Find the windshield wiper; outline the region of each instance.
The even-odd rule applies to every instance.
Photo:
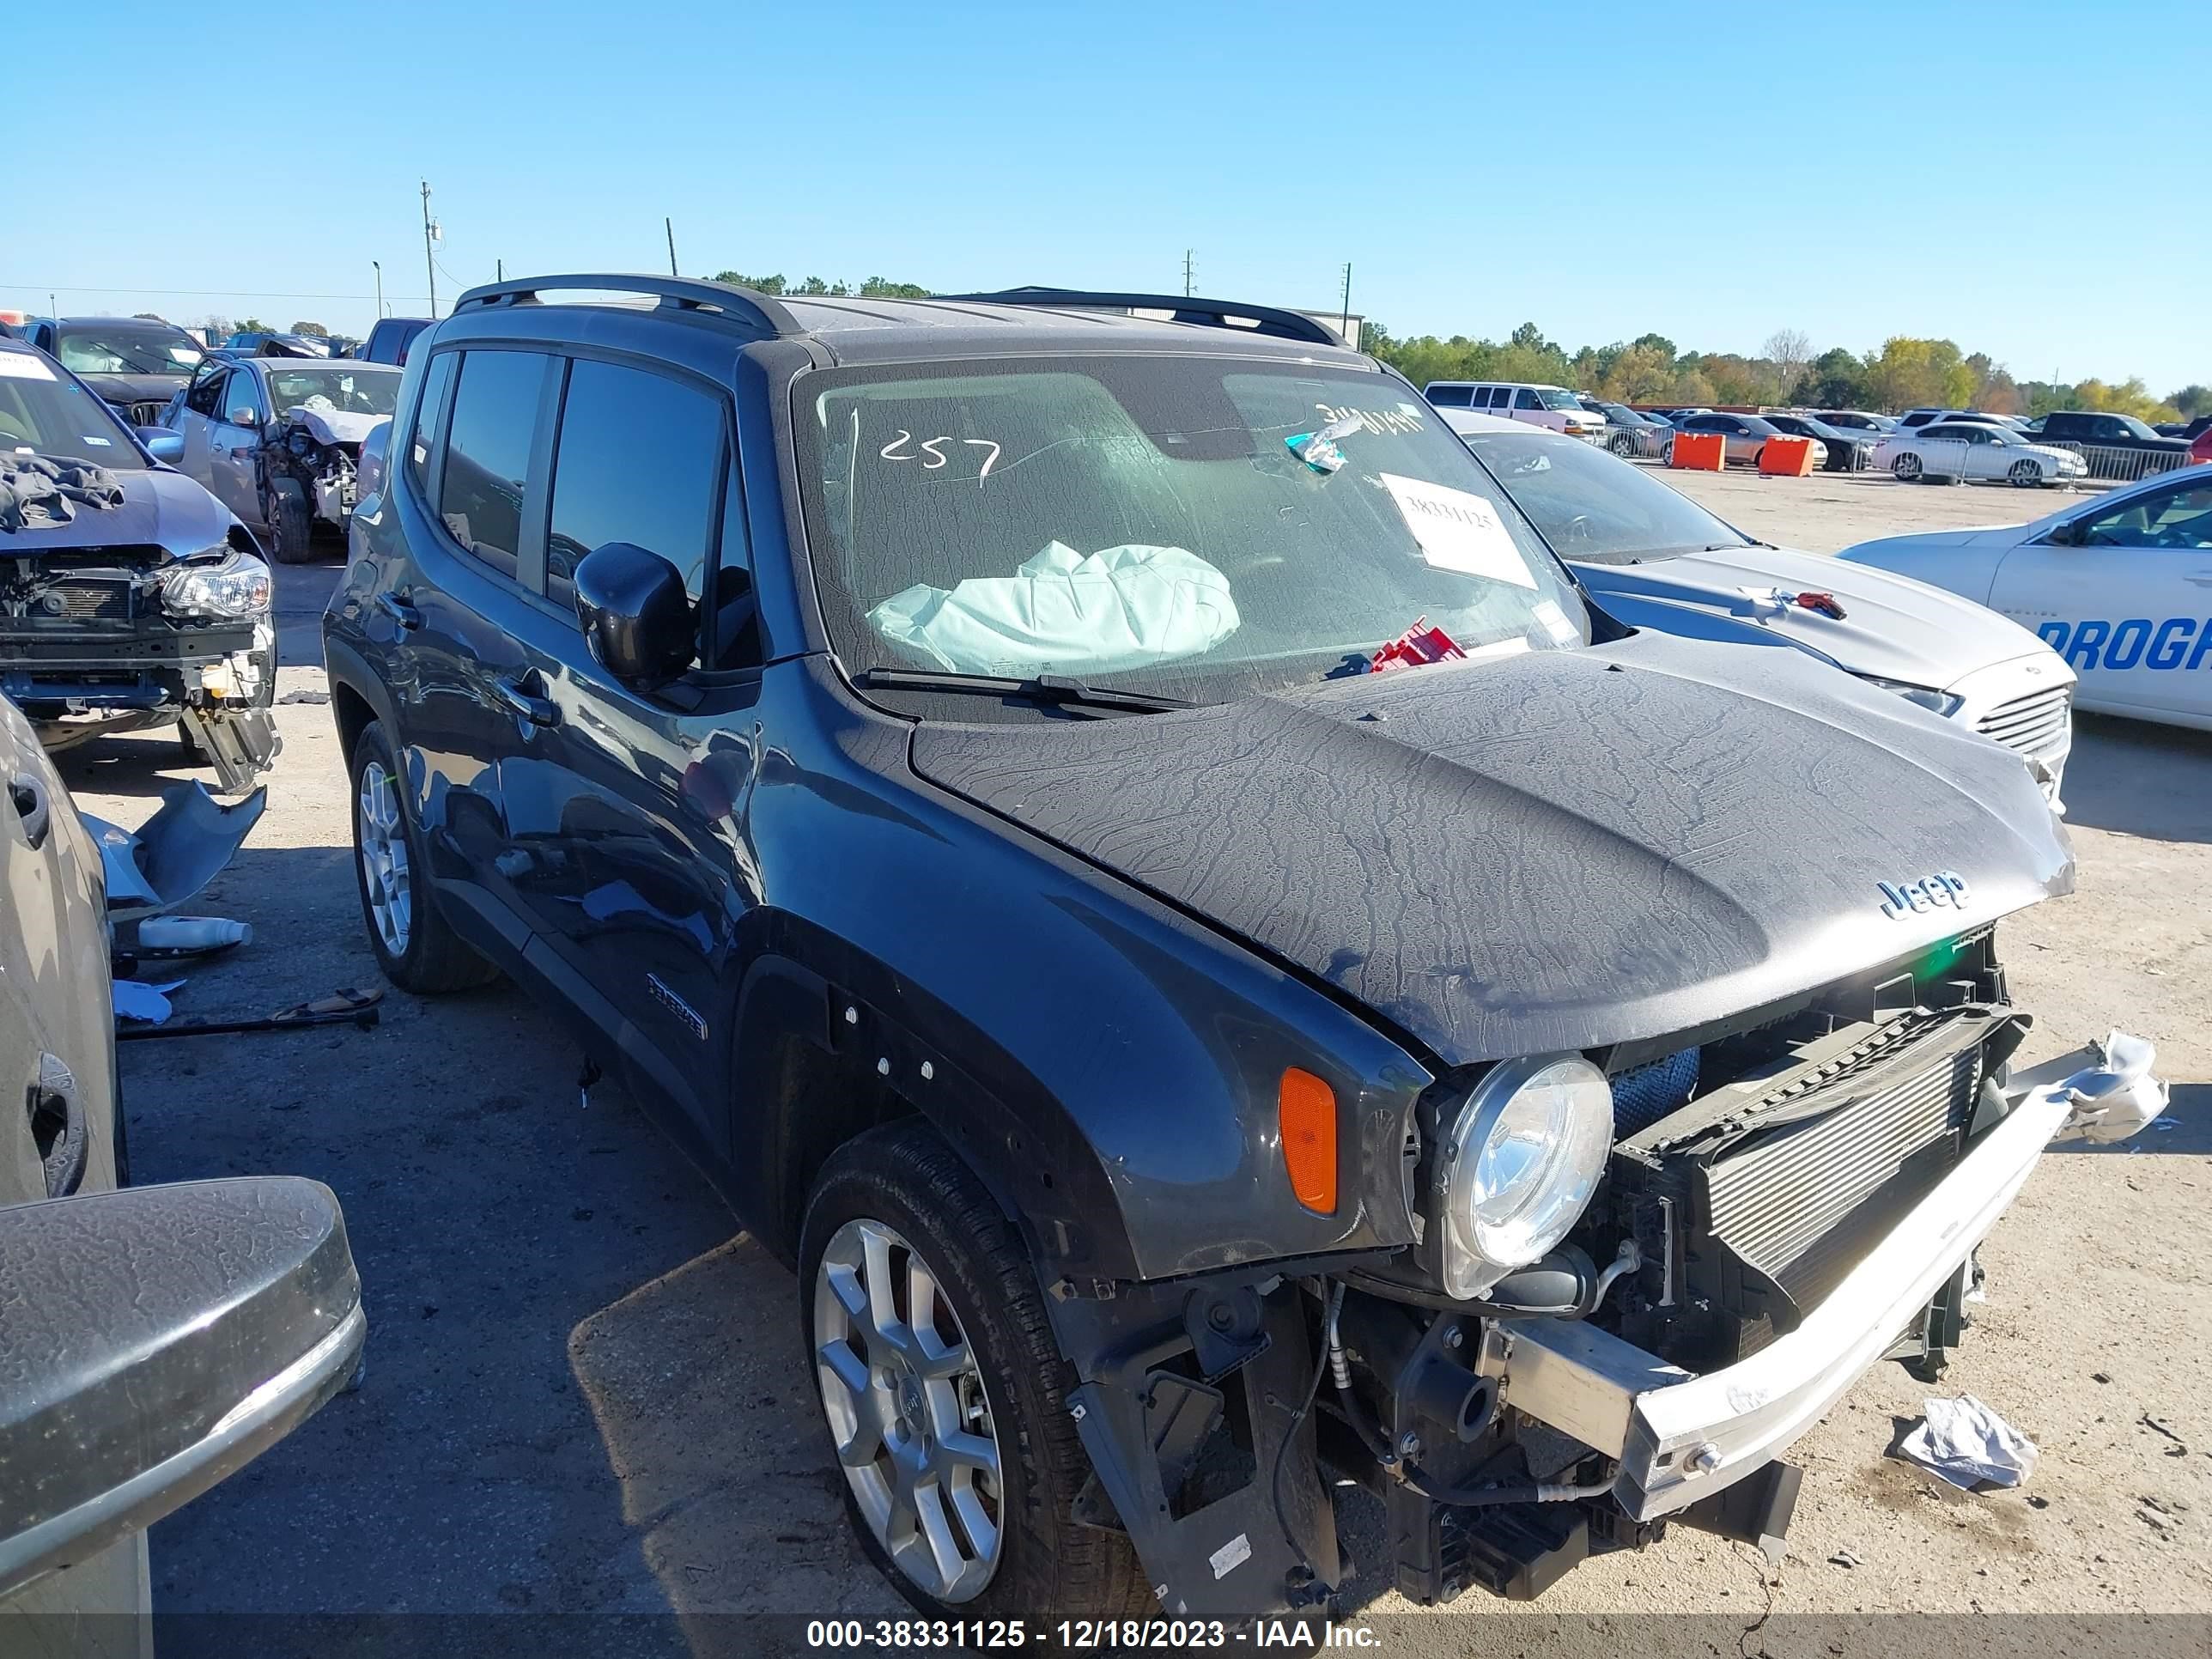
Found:
[[[936,671],[873,668],[857,675],[855,684],[873,690],[921,690],[997,696],[1063,707],[1158,712],[1198,706],[1193,701],[1109,687],[1094,686],[1069,677],[1047,673],[1025,678],[965,674]]]

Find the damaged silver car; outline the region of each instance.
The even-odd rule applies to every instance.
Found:
[[[351,361],[326,362],[262,356],[208,363],[165,414],[164,424],[184,438],[179,465],[245,522],[263,526],[272,556],[280,563],[307,561],[319,527],[343,537],[360,494],[357,475],[362,442],[393,413],[403,371],[395,367]]]
[[[215,768],[224,790],[243,790],[272,762],[280,744],[270,714],[276,667],[270,573],[250,533],[205,490],[166,464],[180,441],[155,428],[137,434],[55,361],[23,343],[0,339],[0,691],[21,707],[51,750],[99,735],[174,723]]]

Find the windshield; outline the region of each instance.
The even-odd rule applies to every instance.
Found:
[[[1026,677],[1046,672],[1200,701],[1216,701],[1352,672],[1424,617],[1464,651],[1560,648],[1589,639],[1589,616],[1565,573],[1430,408],[1394,380],[1300,365],[1147,356],[1111,359],[1024,360],[815,372],[797,383],[795,426],[816,581],[835,646],[852,672],[875,666]]]
[[[1578,399],[1571,392],[1557,389],[1539,389],[1534,392],[1545,409],[1552,410],[1562,410],[1577,413],[1586,412]]]
[[[69,325],[57,331],[57,356],[64,367],[80,374],[126,374],[185,376],[204,359],[204,352],[181,331],[165,325],[121,323]]]
[[[1756,544],[1648,472],[1578,440],[1532,432],[1484,432],[1465,434],[1463,441],[1503,484],[1513,500],[1564,558],[1603,563],[1626,563],[1686,553]]]
[[[373,368],[322,367],[279,369],[272,366],[266,370],[274,409],[281,413],[303,404],[319,412],[342,412],[380,416],[393,415],[401,373]]]
[[[105,405],[78,386],[57,374],[40,356],[24,351],[0,351],[0,453],[36,455],[48,459],[89,461],[114,471],[143,471],[146,462],[118,427]]]

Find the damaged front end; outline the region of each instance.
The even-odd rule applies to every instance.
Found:
[[[1126,1529],[1170,1615],[1226,1618],[1328,1602],[1354,1571],[1340,1552],[1326,1469],[1369,1489],[1385,1505],[1389,1584],[1416,1604],[1443,1603],[1473,1588],[1531,1598],[1590,1553],[1653,1543],[1674,1522],[1780,1552],[1799,1484],[1783,1455],[1877,1359],[1893,1358],[1931,1378],[1959,1341],[1980,1275],[1975,1252],[2055,1137],[2116,1138],[2141,1128],[2163,1103],[2147,1044],[2124,1037],[2021,1077],[2008,1064],[2030,1023],[2008,1001],[1988,927],[1922,955],[1679,1036],[1495,1065],[1442,1079],[1423,1096],[1407,1140],[1409,1200],[1420,1221],[1411,1249],[1262,1266],[1181,1282],[1056,1287],[1055,1330],[1080,1379],[1070,1403],[1097,1473],[1077,1518]]]
[[[289,409],[272,428],[259,453],[264,477],[273,495],[283,495],[295,487],[312,519],[345,533],[359,497],[359,475],[363,442],[386,417],[301,405]]]
[[[38,550],[33,546],[0,546],[0,691],[21,706],[49,750],[64,749],[106,733],[177,723],[212,763],[225,791],[244,790],[272,763],[280,744],[271,716],[276,662],[269,572],[246,531],[234,525],[224,543],[180,559],[158,544],[78,546]]]

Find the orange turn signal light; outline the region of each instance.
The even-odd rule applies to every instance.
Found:
[[[1322,1078],[1292,1066],[1283,1073],[1279,1091],[1279,1121],[1282,1153],[1293,1192],[1300,1205],[1321,1214],[1334,1213],[1338,1201],[1337,1107],[1333,1090]]]

